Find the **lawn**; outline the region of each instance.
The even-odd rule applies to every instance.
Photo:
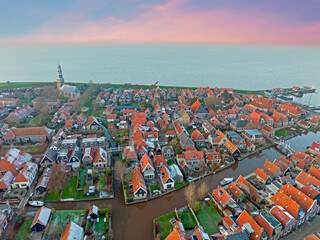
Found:
[[[194,228],[197,224],[195,219],[190,210],[186,211],[184,211],[180,213],[179,212],[179,216],[185,228]]]
[[[84,194],[84,190],[79,190],[78,192],[77,190],[76,198],[77,200],[88,199],[93,199],[98,197],[96,196],[91,196],[85,197]]]
[[[172,160],[168,160],[167,163],[168,167],[169,166],[173,164],[174,164],[174,160],[170,159]]]
[[[150,187],[151,193],[156,190],[160,190],[159,186],[157,185],[150,185]]]
[[[33,217],[26,217],[24,221],[16,235],[15,239],[19,240],[22,239],[29,239],[29,237],[31,233],[31,228],[30,228],[33,221]]]
[[[288,129],[278,129],[280,130],[276,130],[275,135],[275,136],[279,136],[277,137],[281,136],[286,137],[284,136],[289,136],[290,134],[290,130]]]
[[[155,220],[155,225],[159,224],[160,228],[160,231],[161,239],[165,239],[168,236],[172,229],[172,223],[171,225],[170,221],[172,218],[176,218],[176,216],[175,212],[171,212],[167,214],[160,217],[156,219]],[[155,228],[157,228],[156,225]]]
[[[204,229],[204,231],[208,233],[210,235],[214,234],[218,232],[217,226],[219,221],[221,220],[221,216],[213,206],[214,205],[207,206],[204,202],[200,203],[200,209],[196,214],[198,220],[200,224]]]
[[[86,187],[86,177],[88,169],[89,168],[80,168],[79,173],[79,187],[82,188]]]
[[[57,84],[54,82],[10,82],[10,84],[4,83],[0,83],[0,90],[7,89],[15,88],[28,87],[39,87],[50,86],[54,86]]]
[[[183,183],[185,182],[181,183],[175,183],[174,187],[176,188],[174,189],[177,189],[181,187],[186,185],[188,183]]]
[[[43,146],[39,145],[35,145],[35,146],[28,147],[24,149],[24,152],[37,152],[41,150]]]
[[[86,210],[56,210],[51,219],[49,227],[49,231],[47,232],[47,236],[49,239],[53,236],[60,236],[63,230],[63,227],[65,222],[69,215],[70,217],[70,221],[72,221],[78,224],[79,224],[80,219],[81,215],[85,214]]]
[[[63,190],[61,198],[63,199],[74,198],[76,197],[76,193],[77,183],[78,177],[76,176],[72,176],[70,179],[69,183],[65,185]]]
[[[106,228],[106,222],[105,224],[104,219],[106,215],[104,214],[99,214],[99,222],[96,222],[94,228],[95,231],[101,233],[106,233],[107,229]]]
[[[46,198],[46,201],[59,201],[60,199],[60,191],[58,192],[53,192],[48,194]]]
[[[99,188],[100,191],[105,191],[104,184],[105,186],[106,180],[105,173],[102,173],[100,177]]]

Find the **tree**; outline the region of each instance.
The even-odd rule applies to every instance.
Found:
[[[232,94],[231,94],[226,90],[225,89],[221,95],[222,98],[225,103],[229,103],[230,100],[232,100]]]
[[[218,98],[216,96],[212,95],[204,99],[205,106],[206,106],[210,108],[215,108],[217,103],[218,103]]]
[[[250,122],[246,124],[245,129],[261,129],[261,124],[258,122]]]
[[[66,166],[66,164],[64,163],[60,163],[52,166],[51,170],[51,174],[48,183],[48,192],[50,193],[55,192],[59,192],[63,187],[65,183],[67,175]]]
[[[122,184],[124,184],[126,177],[126,163],[119,160],[117,161],[116,162],[114,167],[115,175],[115,179],[119,181],[121,181]]]
[[[196,191],[195,184],[190,184],[185,188],[184,192],[185,198],[189,206],[194,209],[194,207],[195,209],[197,204]]]
[[[169,143],[173,148],[176,154],[182,153],[181,152],[181,148],[179,142],[180,141],[176,138],[174,139],[172,139]]]
[[[200,201],[204,199],[206,196],[209,190],[209,187],[204,181],[197,190],[198,198]]]
[[[189,106],[196,102],[198,99],[194,97],[195,98],[192,98],[187,101],[187,105],[189,105]]]

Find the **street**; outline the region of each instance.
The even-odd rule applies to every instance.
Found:
[[[283,238],[284,239],[293,240],[291,239],[296,239],[298,240],[303,239],[313,233],[316,233],[320,231],[320,215],[316,215],[314,219],[312,221],[304,223],[302,226],[297,229],[292,233]]]

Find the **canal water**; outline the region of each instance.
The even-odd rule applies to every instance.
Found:
[[[108,207],[112,209],[112,224],[114,236],[114,239],[119,240],[145,240],[153,239],[153,219],[181,207],[186,205],[183,188],[174,192],[157,199],[142,203],[130,205],[125,205],[120,184],[115,183],[115,198],[111,200],[101,200],[85,202],[55,203],[47,203],[46,206],[55,208],[56,210],[71,209],[88,209],[89,204],[95,204],[101,207]],[[257,167],[261,168],[267,159],[272,161],[281,156],[281,152],[276,148],[271,147],[238,162],[226,169],[213,175],[207,176],[207,177],[196,182],[198,188],[202,182],[206,182],[210,187],[210,189],[214,189],[219,185],[221,180],[226,177],[232,177],[236,180],[240,174],[244,176],[254,171]],[[306,146],[310,146],[313,141],[320,141],[320,132],[315,133],[311,132],[307,133],[288,140],[293,148],[296,149],[305,150]]]

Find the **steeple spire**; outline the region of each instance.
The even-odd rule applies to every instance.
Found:
[[[61,66],[59,62],[58,61],[57,74],[57,87],[59,90],[62,86],[64,82],[64,78],[63,78]]]

